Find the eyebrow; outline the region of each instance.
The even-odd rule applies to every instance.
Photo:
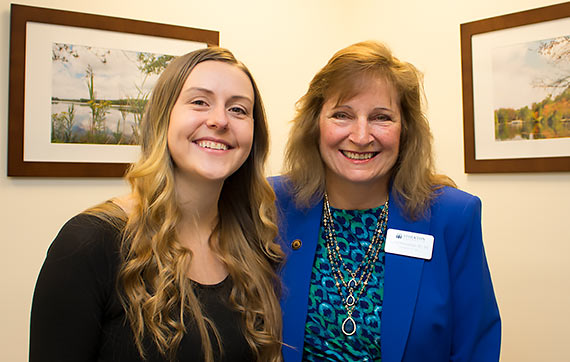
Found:
[[[344,104],[337,104],[330,110],[336,110],[344,108],[349,108],[347,109],[353,110],[353,109],[350,105]],[[373,111],[380,110],[391,112],[395,112],[395,110],[394,109],[380,106],[381,107],[375,107],[373,110]]]
[[[191,87],[191,88],[184,89],[182,93],[202,92],[210,95],[214,95],[213,91],[209,89],[200,87]],[[230,97],[230,100],[244,100],[249,101],[253,106],[254,102],[253,99],[247,96],[241,95],[234,95]]]

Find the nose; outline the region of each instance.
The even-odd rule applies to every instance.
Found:
[[[349,139],[355,144],[361,146],[365,146],[371,143],[373,139],[370,130],[370,126],[368,120],[365,118],[357,118],[353,124],[350,135]]]
[[[208,118],[206,122],[206,126],[211,129],[224,130],[228,128],[228,120],[225,107],[215,107],[210,113]]]

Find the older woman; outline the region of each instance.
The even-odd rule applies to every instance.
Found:
[[[451,179],[434,173],[429,125],[421,107],[422,89],[421,75],[412,64],[397,60],[384,45],[374,42],[362,42],[340,50],[313,79],[306,94],[300,99],[286,151],[286,175],[272,180],[282,217],[280,234],[286,246],[287,262],[282,272],[284,291],[282,300],[285,361],[381,361],[385,362],[498,361],[500,346],[500,319],[482,242],[480,199],[455,188]]]

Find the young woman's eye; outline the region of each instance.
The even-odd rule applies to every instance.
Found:
[[[234,106],[230,108],[229,109],[230,112],[235,114],[244,116],[248,114],[246,109],[243,108],[238,106]]]
[[[208,105],[207,102],[201,99],[195,99],[190,102],[192,105],[201,106],[206,106]]]

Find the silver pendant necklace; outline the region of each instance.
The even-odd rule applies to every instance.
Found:
[[[388,217],[388,210],[389,198],[387,199],[379,216],[375,231],[370,242],[363,259],[360,263],[355,271],[347,267],[340,253],[340,248],[336,238],[336,232],[334,228],[334,223],[327,194],[325,193],[324,197],[323,224],[324,222],[326,245],[328,258],[331,265],[331,271],[334,277],[336,286],[344,307],[347,313],[347,317],[343,321],[341,327],[342,332],[347,336],[353,335],[356,331],[357,325],[352,316],[358,301],[364,293],[369,280],[375,269],[375,263],[382,248],[381,232],[386,228]],[[349,276],[348,282],[345,279],[341,268],[345,270]],[[345,298],[341,287],[348,291]]]

